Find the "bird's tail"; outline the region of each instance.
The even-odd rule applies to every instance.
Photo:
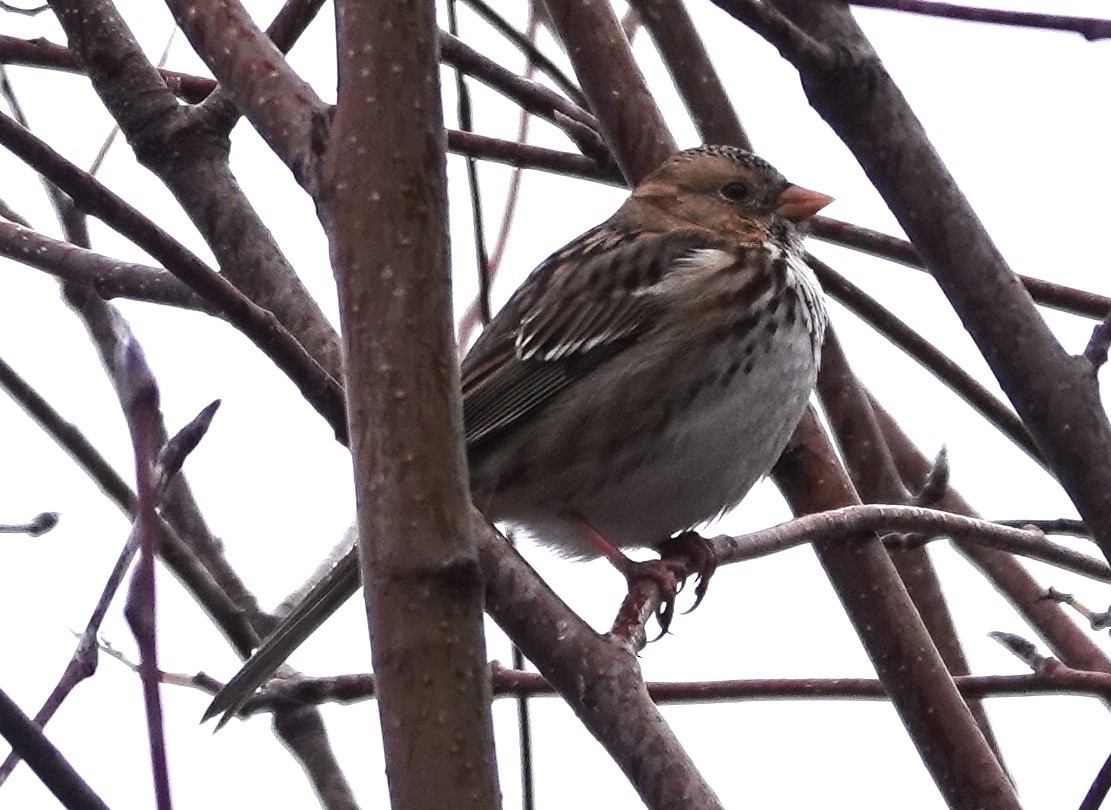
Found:
[[[342,556],[278,625],[230,681],[216,695],[203,716],[202,723],[221,713],[217,728],[221,728],[271,676],[277,669],[313,632],[358,590],[360,581],[358,550],[356,545]]]

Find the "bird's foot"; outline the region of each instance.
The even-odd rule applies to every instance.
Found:
[[[659,635],[652,640],[657,640],[667,633],[675,614],[675,600],[687,575],[686,561],[681,559],[665,559],[642,561],[634,561],[623,555],[620,560],[611,559],[612,563],[625,578],[628,584],[628,596],[625,602],[640,601],[636,598],[644,582],[653,585],[658,589],[660,597],[655,613],[660,629]]]
[[[695,602],[684,614],[690,613],[700,605],[708,589],[708,585],[719,564],[718,556],[711,543],[696,532],[692,531],[685,531],[671,538],[658,548],[662,561],[669,560],[682,566],[683,576],[680,580],[680,591],[686,577],[692,574],[696,577]]]
[[[659,589],[660,601],[655,613],[661,632],[653,641],[659,639],[668,632],[675,613],[676,596],[683,588],[689,576],[696,576],[695,603],[683,613],[690,613],[700,605],[708,589],[709,582],[718,566],[718,556],[711,543],[696,532],[686,531],[668,540],[657,548],[661,555],[659,560],[635,562],[622,555],[620,559],[610,557],[611,561],[625,577],[629,586],[629,595],[626,600],[626,605],[635,605],[640,601],[636,596],[641,590],[638,583],[650,582]]]
[[[628,592],[613,631],[625,637],[639,636],[643,644],[643,610],[656,595],[651,592],[657,589],[659,596],[655,615],[661,630],[655,641],[668,632],[675,613],[675,600],[690,575],[696,575],[695,602],[685,613],[691,612],[700,604],[706,593],[709,581],[718,565],[718,557],[711,544],[696,532],[687,531],[669,539],[657,548],[661,555],[659,560],[635,561],[630,559],[587,521],[576,515],[582,535],[625,577],[628,584]],[[641,630],[634,633],[632,629],[639,625]]]

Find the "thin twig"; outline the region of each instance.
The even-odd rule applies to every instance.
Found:
[[[1051,587],[1044,596],[1044,599],[1058,603],[1067,605],[1086,619],[1093,630],[1104,630],[1111,626],[1111,608],[1103,611],[1095,611],[1088,608],[1074,596]]]
[[[2,388],[86,471],[103,492],[116,503],[128,510],[134,509],[134,495],[126,483],[111,467],[76,426],[62,417],[49,403],[8,364],[0,357],[0,388]]]
[[[506,193],[506,197],[498,230],[487,264],[487,294],[497,276],[508,241],[511,227],[519,199],[523,173],[522,167],[513,167]],[[462,357],[479,322],[487,323],[479,314],[489,309],[489,301],[484,302],[481,288],[480,293],[473,299],[460,317],[457,329],[457,347]],[[527,143],[531,117],[523,106],[519,114],[518,129],[515,142],[523,144]],[[524,34],[529,41],[534,41],[538,28],[538,23],[535,4],[530,4],[529,16]],[[530,80],[536,71],[535,62],[527,57],[523,77]]]
[[[46,4],[28,8],[23,8],[2,0],[0,0],[0,10],[10,13],[26,16],[35,16],[48,10],[50,6]]]
[[[34,723],[4,691],[0,690],[0,734],[27,763],[62,805],[70,810],[107,810],[107,806],[80,776],[47,738],[41,728]]]
[[[476,13],[520,51],[544,73],[571,99],[582,108],[587,106],[583,93],[573,81],[556,65],[539,50],[532,38],[518,31],[511,25],[496,11],[482,0],[464,0]]]
[[[684,682],[648,681],[644,686],[657,704],[690,705],[728,701],[781,700],[884,700],[888,698],[881,682],[874,678],[847,677],[843,678],[761,678]],[[1044,659],[1055,663],[1035,673],[1015,675],[962,675],[954,678],[957,687],[966,698],[1003,697],[1023,697],[1033,694],[1111,696],[1111,674],[1072,669],[1053,659]],[[246,717],[298,704],[315,705],[326,703],[350,704],[376,698],[376,679],[372,673],[275,679],[242,706],[239,715]],[[557,692],[540,673],[505,668],[494,662],[491,666],[492,691],[496,698],[528,697],[540,698],[557,696]],[[218,693],[224,685],[205,673],[196,674],[162,673],[163,682],[212,694]]]
[[[1044,466],[1041,452],[1018,416],[956,363],[877,301],[816,257],[808,256],[808,260],[820,280],[825,291],[838,300],[930,372],[979,413],[1035,461]]]
[[[0,221],[0,255],[24,265],[44,271],[64,282],[89,285],[102,298],[108,300],[119,297],[193,310],[218,315],[217,310],[172,274],[160,268],[117,260],[66,241],[54,239],[13,220],[9,222]]]
[[[476,157],[466,156],[465,161],[472,216],[472,226],[479,286],[479,303],[482,322],[487,324],[491,318],[489,260],[486,245],[482,211],[482,200],[480,192]],[[455,72],[459,128],[464,132],[473,133],[474,129],[470,93],[462,72],[458,68]],[[447,5],[448,26],[450,34],[455,37],[459,36],[457,12],[457,0],[448,0]]]
[[[59,520],[59,514],[55,512],[44,512],[35,516],[32,520],[22,524],[0,524],[0,533],[10,533],[25,534],[32,538],[41,536],[54,528]]]
[[[720,536],[711,540],[722,564],[764,556],[803,544],[845,538],[865,532],[915,532],[929,538],[944,536],[1001,549],[1045,562],[1102,581],[1111,582],[1111,567],[1101,560],[1052,543],[1036,528],[1017,528],[946,512],[918,507],[864,504],[806,515],[770,528],[737,537]]]
[[[70,196],[81,209],[94,215],[145,250],[194,291],[217,307],[228,321],[252,340],[295,383],[302,394],[327,421],[338,436],[343,436],[346,429],[342,388],[275,318],[241,293],[224,277],[210,268],[169,234],[131,205],[59,154],[28,130],[6,116],[0,114],[0,142]]]
[[[1078,33],[1089,41],[1111,38],[1111,20],[1098,18],[1088,18],[1051,14],[971,7],[934,0],[848,0],[854,6],[889,10],[965,21]]]
[[[131,581],[124,613],[140,650],[140,678],[143,688],[156,805],[161,810],[168,810],[172,807],[165,739],[165,728],[158,678],[155,581],[154,570],[157,528],[157,492],[155,461],[160,450],[161,438],[158,388],[137,342],[126,335],[121,337],[117,374],[124,414],[129,428],[135,459],[138,508],[132,532],[139,548],[139,560]]]
[[[810,234],[815,238],[892,261],[923,272],[928,272],[917,252],[909,241],[861,226],[817,215],[809,223]],[[1103,319],[1111,309],[1111,298],[1038,278],[1015,274],[1037,304],[1088,318]]]
[[[1111,753],[1104,762],[1093,781],[1078,810],[1097,810],[1104,806],[1104,800],[1111,789]]]
[[[1082,520],[1062,518],[1054,519],[1011,519],[993,521],[1001,525],[1019,528],[1032,527],[1048,535],[1062,535],[1086,538],[1090,539],[1090,533]]]

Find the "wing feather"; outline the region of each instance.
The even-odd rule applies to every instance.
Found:
[[[461,370],[466,439],[469,447],[495,435],[531,411],[547,403],[562,390],[652,328],[658,315],[659,297],[647,293],[669,272],[679,271],[702,251],[717,246],[705,232],[672,230],[662,234],[621,228],[610,222],[583,235],[537,267],[466,356]]]

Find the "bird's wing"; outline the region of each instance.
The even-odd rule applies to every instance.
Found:
[[[606,224],[584,235],[539,266],[511,299],[468,354],[462,369],[466,439],[471,445],[513,423],[608,358],[652,326],[659,303],[654,295],[644,294],[669,276],[702,262],[720,260],[720,251],[703,233],[679,231],[662,233],[622,230]],[[346,553],[277,627],[213,701],[204,718],[222,714],[222,726],[291,653],[359,587],[357,549]]]
[[[495,434],[542,404],[653,327],[659,304],[654,296],[644,294],[682,261],[709,247],[706,235],[692,231],[651,232],[619,228],[607,223],[583,235],[540,265],[513,296],[465,358],[461,371],[466,441],[471,446]]]

